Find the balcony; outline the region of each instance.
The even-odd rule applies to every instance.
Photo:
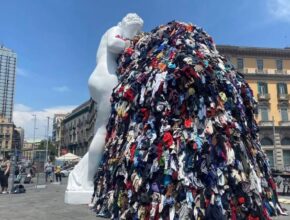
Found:
[[[273,121],[261,121],[257,123],[259,124],[258,125],[262,127],[268,127],[273,126],[274,122],[273,124]]]
[[[268,74],[268,70],[266,69],[255,69],[255,73],[258,74]]]
[[[270,100],[270,94],[258,94],[258,100],[260,101],[264,101],[262,100],[266,101]]]
[[[286,101],[290,99],[290,95],[288,94],[278,94],[278,97],[279,101]]]
[[[286,69],[282,70],[277,70],[276,68],[275,73],[276,74],[287,74],[287,70]]]
[[[290,121],[279,121],[279,125],[282,126],[290,126]]]

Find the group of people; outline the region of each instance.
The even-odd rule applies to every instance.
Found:
[[[55,176],[56,182],[60,182],[60,184],[62,180],[61,175],[61,166],[57,165],[58,166],[54,166],[50,160],[45,164],[45,176],[46,182],[53,182],[53,173]]]
[[[1,189],[0,193],[5,194],[9,193],[8,192],[8,180],[10,173],[11,162],[10,161],[10,157],[11,156],[7,155],[4,157],[0,157],[0,181]]]

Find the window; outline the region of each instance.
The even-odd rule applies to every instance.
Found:
[[[278,71],[282,71],[283,67],[283,61],[281,60],[276,60],[276,66]]]
[[[262,107],[260,108],[261,114],[261,121],[269,121],[268,114],[268,108],[266,107]]]
[[[277,93],[280,95],[284,95],[288,94],[287,88],[287,84],[285,83],[278,83],[277,86]]]
[[[264,146],[273,146],[273,142],[270,138],[266,137],[264,137],[261,141],[261,145]]]
[[[263,60],[261,59],[257,59],[257,68],[259,71],[263,71]]]
[[[288,137],[284,138],[283,138],[281,142],[281,145],[289,145],[290,147],[290,138],[286,138]]]
[[[286,121],[288,121],[288,109],[286,108],[281,108],[280,112],[281,110],[281,120],[285,122]]]
[[[283,154],[284,166],[287,167],[285,166],[290,166],[290,150],[283,150]]]
[[[270,167],[274,167],[274,161],[273,150],[266,150],[265,152],[268,158],[270,165]]]
[[[237,58],[237,69],[240,70],[244,68],[244,65],[243,58]]]
[[[258,90],[259,94],[263,95],[268,94],[268,90],[267,83],[261,82],[259,82],[258,85]]]

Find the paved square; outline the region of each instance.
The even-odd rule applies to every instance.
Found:
[[[64,204],[64,195],[66,184],[61,185],[49,184],[45,189],[35,189],[33,184],[28,185],[24,185],[27,191],[23,194],[12,194],[4,195],[0,194],[0,219],[3,220],[96,220],[95,214],[90,210],[87,205],[70,205]]]
[[[46,188],[42,189],[35,189],[33,184],[25,185],[27,192],[23,194],[12,194],[4,195],[0,194],[0,220],[99,220],[104,219],[95,217],[95,213],[90,210],[87,205],[70,205],[64,204],[64,194],[66,186],[66,182],[67,178],[65,178],[62,185],[48,184]],[[290,218],[289,216],[281,216],[272,219],[279,220],[289,220]],[[290,211],[290,205],[282,205]],[[290,199],[290,197],[282,197],[285,198]]]

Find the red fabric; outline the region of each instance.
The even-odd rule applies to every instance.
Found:
[[[251,215],[249,215],[248,218],[248,220],[260,220],[260,218],[258,217],[254,217]]]
[[[263,214],[266,219],[267,220],[271,220],[271,219],[265,207],[263,209]]]
[[[154,220],[159,220],[160,219],[159,210],[159,206],[160,202],[156,207],[155,216],[154,215]]]
[[[162,155],[163,150],[162,147],[162,143],[158,143],[157,146],[157,151],[158,159],[159,161]]]
[[[132,55],[134,53],[134,49],[132,48],[127,48],[125,49],[125,53],[128,53],[126,54]]]
[[[172,174],[172,178],[173,180],[177,180],[178,178],[178,172],[174,171]]]
[[[197,150],[198,146],[197,143],[194,143],[193,145],[193,149],[196,150]]]
[[[134,156],[136,149],[137,145],[136,144],[132,144],[130,150],[130,160],[133,161],[134,160]]]
[[[122,93],[124,90],[124,86],[121,86],[118,91],[118,93]]]
[[[181,71],[186,74],[186,75],[188,78],[192,78],[192,76],[195,78],[199,78],[199,76],[191,66],[187,66],[183,67]]]
[[[173,60],[175,57],[175,52],[173,51],[171,51],[169,57],[170,60]]]
[[[127,190],[132,189],[132,182],[129,180],[127,180],[126,184],[126,188]]]
[[[269,184],[270,184],[272,189],[275,190],[276,190],[276,185],[272,178],[269,179]]]
[[[120,35],[116,35],[115,37],[121,39],[125,41],[125,39],[121,36]]]
[[[151,62],[151,66],[154,68],[158,68],[158,62],[157,58],[153,58]]]
[[[239,204],[244,204],[245,202],[245,198],[243,197],[239,197],[238,200]]]
[[[216,115],[216,110],[214,108],[210,108],[206,110],[208,111],[206,113],[207,117],[212,117]]]
[[[173,138],[170,132],[166,131],[168,132],[165,132],[163,137],[163,141],[166,145],[168,147],[172,145],[173,143]]]
[[[190,128],[192,125],[192,120],[191,119],[187,119],[184,121],[184,125],[186,128]]]
[[[125,98],[130,101],[133,101],[135,96],[134,97],[134,93],[132,89],[131,88],[127,90],[126,91],[124,95],[124,99]]]
[[[200,51],[196,51],[197,58],[198,57],[202,59],[204,59],[204,53],[203,55]]]
[[[143,112],[143,120],[147,121],[149,117],[149,110],[146,108],[141,108],[140,110],[142,114]]]
[[[236,207],[232,201],[230,201],[231,211],[232,209],[231,216],[231,220],[237,220],[237,215],[236,217],[237,213]]]

